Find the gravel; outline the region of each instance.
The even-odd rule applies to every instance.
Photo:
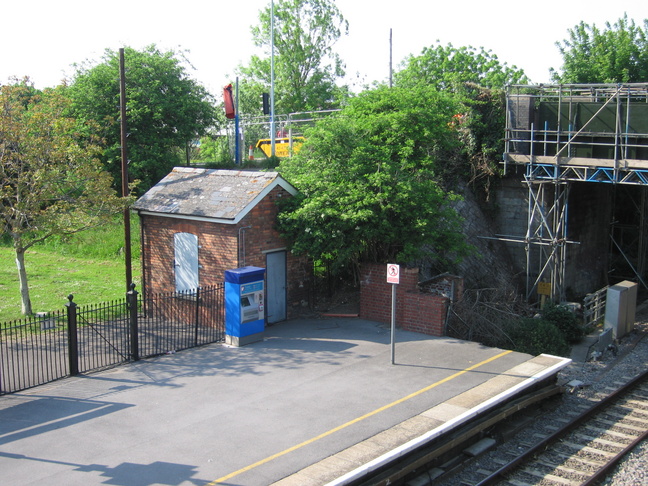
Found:
[[[557,408],[542,416],[541,422],[545,423],[559,417],[565,417],[569,412],[584,406],[588,406],[633,377],[646,370],[648,366],[648,300],[637,308],[637,318],[634,330],[619,341],[616,355],[608,350],[597,361],[573,362],[559,373],[558,382],[562,384],[577,384],[568,388]],[[608,486],[648,486],[648,441],[644,441],[629,454],[601,484]],[[481,469],[490,470],[495,463],[510,459],[506,451],[514,452],[522,444],[534,443],[532,436],[538,431],[532,424],[505,443],[477,458],[467,469],[474,471]],[[432,484],[446,486],[456,486],[459,479],[455,477]],[[542,484],[542,479],[536,478],[536,484]],[[465,481],[463,474],[460,480]]]

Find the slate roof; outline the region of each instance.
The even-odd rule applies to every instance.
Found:
[[[291,194],[295,194],[297,190],[276,172],[221,170],[177,167],[134,203],[132,208],[141,212],[192,219],[213,219],[223,223],[237,223],[241,219],[276,186],[281,186]]]

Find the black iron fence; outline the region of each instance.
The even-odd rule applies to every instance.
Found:
[[[142,296],[132,288],[123,299],[97,305],[77,306],[71,294],[64,310],[24,319],[0,324],[0,394],[10,393],[50,382],[65,377],[102,369],[128,362],[224,340],[224,285],[219,285],[186,291]]]

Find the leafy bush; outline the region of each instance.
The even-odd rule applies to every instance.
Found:
[[[568,343],[575,343],[581,340],[584,334],[584,330],[579,325],[575,316],[571,310],[567,307],[562,305],[557,305],[552,302],[547,302],[540,312],[542,320],[550,322],[556,326],[562,333]]]
[[[524,318],[518,321],[510,321],[505,327],[505,332],[513,343],[513,350],[535,356],[544,353],[560,356],[566,356],[570,353],[570,348],[563,334],[558,327],[551,322],[541,319]]]

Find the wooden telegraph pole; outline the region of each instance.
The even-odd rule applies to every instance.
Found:
[[[129,194],[129,187],[127,149],[126,110],[125,73],[124,52],[124,48],[119,48],[120,77],[120,90],[121,146],[121,164],[122,186],[122,196],[126,198]],[[126,275],[126,287],[127,291],[131,290],[130,286],[132,282],[131,242],[130,223],[130,210],[127,206],[123,211],[124,227],[124,251]]]

